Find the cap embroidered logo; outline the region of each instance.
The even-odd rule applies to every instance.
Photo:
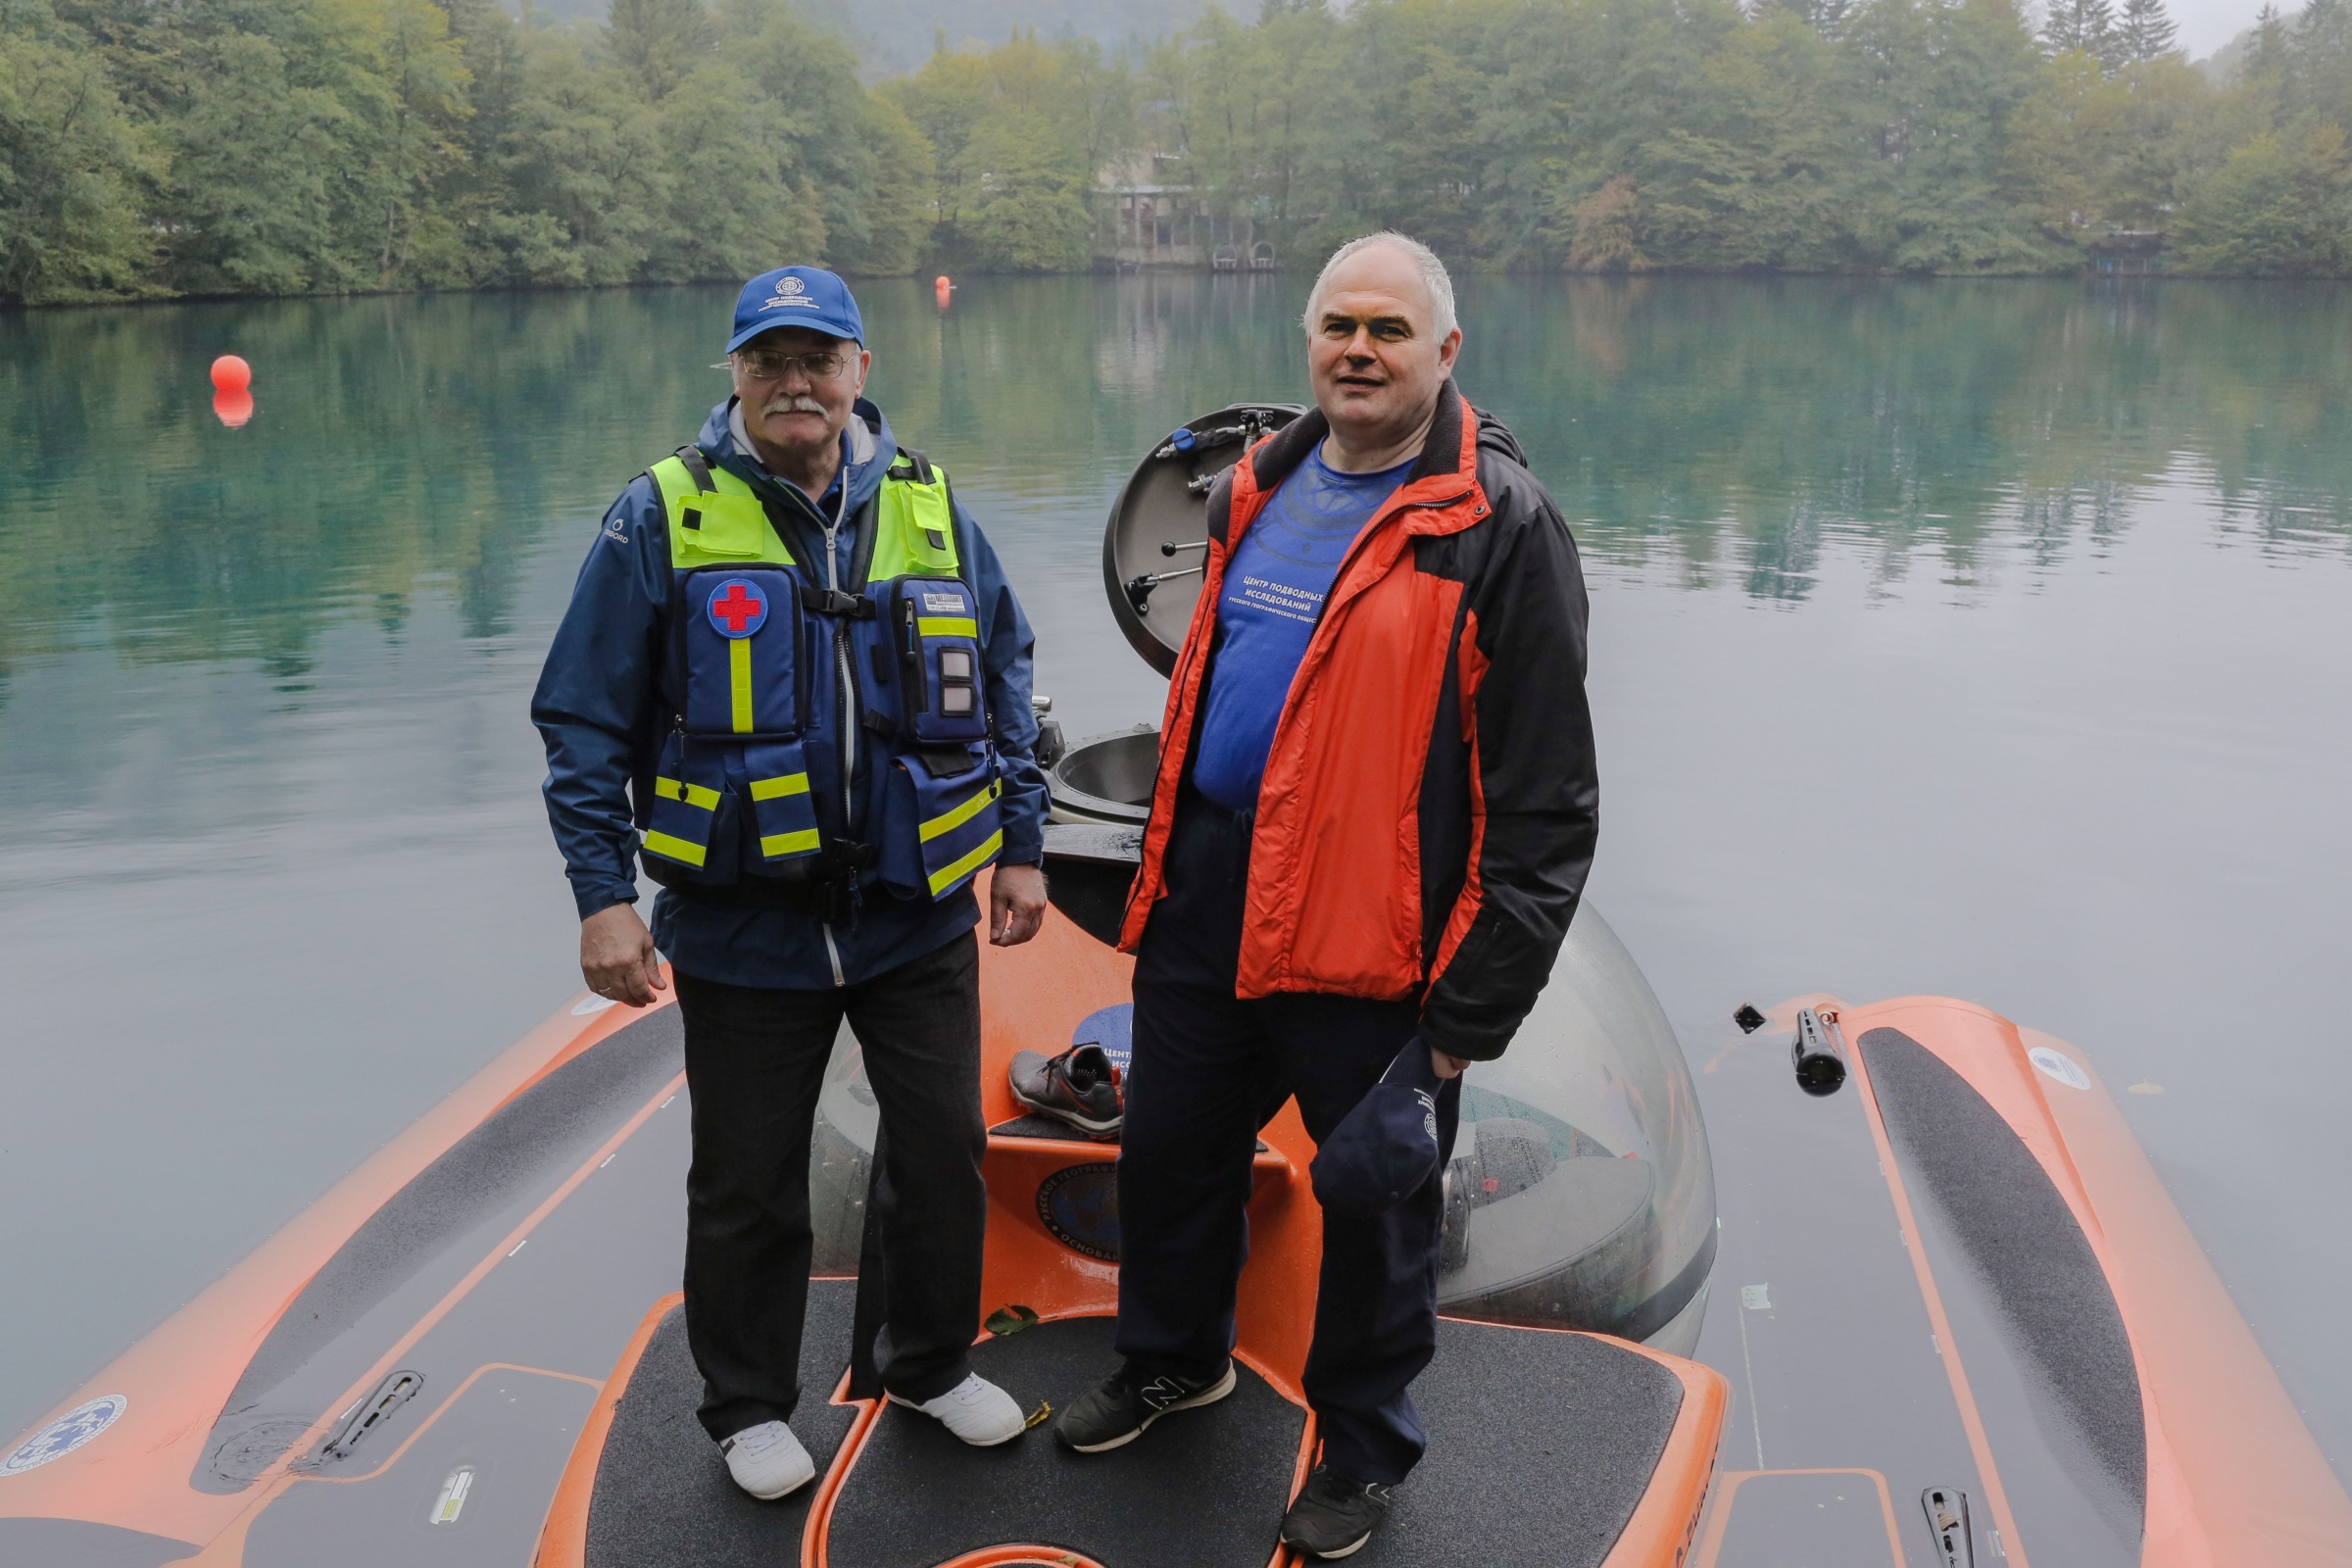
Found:
[[[772,297],[760,308],[763,311],[781,308],[819,309],[819,302],[807,294],[808,285],[803,278],[793,275],[786,275],[778,280]]]

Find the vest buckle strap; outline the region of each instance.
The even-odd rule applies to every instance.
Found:
[[[854,619],[873,617],[876,612],[872,601],[862,596],[850,594],[837,589],[823,588],[803,584],[799,591],[803,608],[813,613],[847,616]]]
[[[879,859],[879,850],[873,845],[844,840],[826,843],[811,862],[811,879],[822,882],[843,879],[855,879],[857,873],[872,867]]]

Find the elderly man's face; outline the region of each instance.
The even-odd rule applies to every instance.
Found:
[[[1393,245],[1380,243],[1353,254],[1331,273],[1317,306],[1309,342],[1310,380],[1316,400],[1337,434],[1355,445],[1376,445],[1410,434],[1428,415],[1459,352],[1459,328],[1441,338],[1435,334],[1433,302],[1413,258]]]
[[[748,430],[757,438],[790,455],[807,455],[839,440],[866,378],[872,357],[858,344],[804,327],[784,327],[764,333],[731,355],[734,390],[741,403]]]

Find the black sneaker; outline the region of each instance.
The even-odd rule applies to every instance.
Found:
[[[1195,1380],[1172,1374],[1148,1376],[1129,1363],[1093,1390],[1074,1400],[1055,1422],[1055,1437],[1063,1445],[1081,1453],[1101,1452],[1130,1443],[1163,1414],[1216,1402],[1231,1394],[1238,1384],[1233,1364],[1229,1361],[1218,1377]]]
[[[1016,1052],[1009,1068],[1010,1087],[1016,1100],[1033,1110],[1073,1127],[1095,1139],[1115,1138],[1123,1123],[1121,1089],[1116,1069],[1099,1045],[1079,1046],[1051,1058],[1033,1051]]]
[[[1309,1557],[1328,1560],[1350,1556],[1367,1543],[1389,1508],[1391,1488],[1387,1485],[1354,1481],[1335,1473],[1328,1465],[1317,1465],[1286,1514],[1281,1531],[1282,1544]]]

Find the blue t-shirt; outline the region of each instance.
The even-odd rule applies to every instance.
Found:
[[[1412,463],[1374,473],[1340,473],[1324,464],[1319,447],[1278,486],[1226,565],[1219,605],[1217,641],[1194,771],[1194,784],[1205,797],[1235,812],[1254,809],[1275,730],[1288,693],[1343,560],[1371,516],[1403,482]]]

